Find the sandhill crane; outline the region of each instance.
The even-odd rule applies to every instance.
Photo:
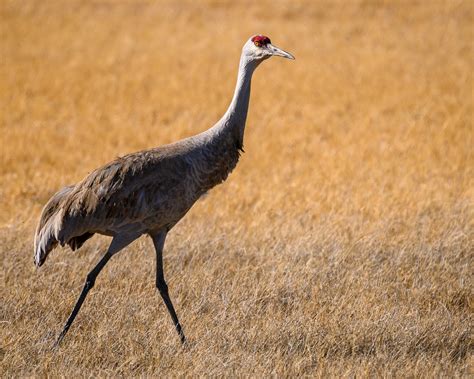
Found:
[[[78,249],[96,233],[111,236],[112,240],[106,253],[94,268],[88,273],[81,293],[55,344],[59,345],[78,313],[89,291],[94,285],[96,278],[112,256],[144,234],[148,234],[152,239],[156,252],[156,286],[170,314],[181,341],[185,343],[185,336],[170,298],[163,271],[163,249],[167,234],[201,196],[213,187],[223,182],[235,167],[243,147],[243,138],[249,102],[251,78],[254,71],[261,62],[273,56],[295,59],[292,55],[273,45],[268,37],[256,34],[246,42],[242,50],[236,87],[231,103],[223,117],[211,128],[199,134],[168,145],[134,153],[119,158],[93,171],[78,184],[65,187],[52,196],[43,209],[35,235],[34,250],[34,259],[37,267],[42,266],[49,252],[58,245],[69,245],[72,250]]]

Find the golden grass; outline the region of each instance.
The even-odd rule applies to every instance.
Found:
[[[48,375],[55,376],[222,376],[386,376],[407,377],[468,376],[473,364],[474,171],[473,140],[473,3],[469,1],[436,1],[253,2],[3,1],[1,7],[1,108],[0,223],[2,272],[1,301],[1,369],[3,376]],[[243,159],[228,181],[198,203],[169,236],[165,250],[165,270],[172,295],[190,344],[183,350],[154,286],[154,255],[150,240],[144,237],[113,259],[101,275],[59,351],[49,351],[76,299],[86,274],[106,249],[107,238],[95,237],[76,253],[57,248],[38,272],[33,265],[32,238],[41,207],[59,187],[81,180],[89,171],[121,154],[170,142],[205,130],[222,115],[232,95],[240,49],[246,38],[257,32],[268,34],[275,44],[295,54],[297,61],[270,59],[255,74]]]

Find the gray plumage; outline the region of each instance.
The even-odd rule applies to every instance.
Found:
[[[73,251],[79,248],[96,233],[113,237],[111,246],[101,262],[89,274],[81,296],[57,342],[59,343],[77,314],[88,291],[93,285],[97,275],[111,256],[143,234],[149,234],[153,239],[157,253],[157,284],[183,342],[184,336],[169,298],[162,268],[162,251],[166,235],[202,195],[218,184],[223,182],[235,167],[242,151],[244,131],[249,101],[251,77],[256,67],[264,60],[273,55],[294,58],[289,54],[272,45],[267,37],[254,36],[244,46],[240,62],[237,84],[233,99],[226,113],[213,127],[202,133],[171,144],[130,154],[119,158],[95,170],[77,184],[63,188],[50,199],[43,209],[35,236],[35,263],[38,267],[43,264],[50,251],[58,245],[69,245]]]
[[[95,233],[113,236],[122,232],[142,234],[159,230],[169,231],[189,210],[199,197],[216,185],[224,181],[236,165],[240,154],[241,142],[228,134],[204,133],[176,143],[127,155],[117,159],[94,171],[78,184],[64,188],[54,195],[44,208],[38,228],[36,240],[36,262],[38,266],[42,264],[50,250],[59,243],[63,245],[67,244],[74,250],[78,248]]]

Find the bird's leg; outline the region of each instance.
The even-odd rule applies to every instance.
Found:
[[[60,344],[70,327],[78,313],[90,289],[94,286],[96,278],[100,272],[105,266],[111,257],[129,244],[138,237],[137,236],[131,237],[118,236],[114,237],[106,253],[95,267],[88,274],[82,291],[70,315],[63,328],[63,329],[54,345],[55,348]]]
[[[164,278],[163,267],[163,249],[166,237],[166,232],[161,232],[151,235],[155,247],[156,253],[156,286],[161,295],[166,306],[170,314],[180,339],[183,344],[186,342],[185,336],[179,321],[173,305],[171,300],[169,296],[168,287]]]

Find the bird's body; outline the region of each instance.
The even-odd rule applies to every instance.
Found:
[[[62,245],[68,244],[74,250],[96,233],[113,236],[123,233],[144,234],[159,230],[169,231],[187,212],[200,197],[214,186],[224,181],[236,165],[240,155],[241,146],[238,141],[223,134],[218,134],[209,130],[196,136],[168,145],[127,155],[119,158],[95,170],[76,185],[65,187],[52,197],[43,212],[37,233],[37,264],[42,264],[50,250],[58,243]]]
[[[89,274],[80,297],[57,342],[61,341],[78,312],[90,288],[94,285],[95,279],[110,257],[142,235],[147,234],[152,237],[157,253],[157,285],[183,342],[184,336],[169,297],[162,266],[162,252],[166,234],[189,210],[200,197],[216,185],[224,181],[237,164],[243,145],[243,137],[249,102],[251,77],[256,67],[264,60],[272,55],[279,55],[292,58],[289,54],[273,46],[267,37],[254,36],[244,47],[240,63],[237,84],[233,99],[226,113],[213,127],[195,136],[167,145],[127,155],[119,158],[93,171],[79,183],[61,189],[45,204],[35,236],[35,264],[41,266],[51,250],[59,244],[68,245],[75,250],[96,233],[112,236],[113,240],[105,256]]]

